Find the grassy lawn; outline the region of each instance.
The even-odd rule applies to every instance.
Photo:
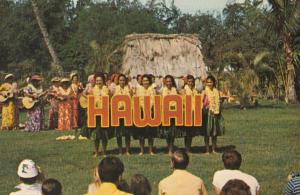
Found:
[[[235,108],[224,108],[224,115],[226,122],[226,135],[219,138],[218,145],[222,148],[234,147],[241,152],[243,159],[241,170],[256,177],[261,186],[261,194],[266,195],[282,194],[285,188],[288,173],[293,170],[300,170],[300,105],[291,105],[275,104],[269,102],[255,109],[240,110]],[[93,169],[97,164],[99,160],[92,157],[93,146],[91,141],[56,141],[55,138],[61,135],[68,134],[74,134],[74,132],[62,133],[55,131],[46,131],[38,133],[25,133],[17,131],[11,132],[0,132],[0,162],[1,166],[0,177],[0,194],[7,194],[14,190],[14,186],[18,183],[18,178],[16,172],[17,167],[20,161],[25,158],[33,159],[42,169],[47,177],[52,177],[58,179],[63,185],[63,190],[65,195],[76,195],[84,194],[92,178]],[[169,157],[164,154],[165,141],[156,139],[155,144],[157,148],[158,154],[154,156],[146,155],[141,157],[137,155],[138,141],[133,141],[132,145],[137,153],[130,156],[119,156],[126,166],[124,176],[129,182],[131,176],[136,173],[143,173],[151,182],[153,190],[153,194],[157,194],[157,186],[159,181],[171,173]],[[214,172],[223,168],[221,160],[221,154],[210,155],[206,156],[200,153],[204,144],[201,136],[193,140],[194,152],[191,156],[191,161],[188,170],[203,179],[209,194],[214,194],[212,190],[212,179]],[[115,152],[116,146],[116,140],[114,139],[109,142],[109,149],[111,153]],[[183,139],[177,139],[176,146],[183,147]]]

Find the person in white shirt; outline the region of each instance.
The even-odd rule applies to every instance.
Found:
[[[173,170],[174,170],[172,174],[164,179],[160,181],[158,189],[158,195],[207,195],[206,189],[202,180],[198,177],[186,171],[186,169],[189,163],[189,157],[185,150],[181,149],[174,152],[171,161]]]
[[[17,173],[22,183],[16,186],[15,188],[19,190],[18,191],[10,193],[10,195],[40,195],[42,194],[41,187],[42,186],[41,184],[37,182],[39,174],[39,172],[38,168],[35,163],[31,160],[29,159],[25,159],[19,164]]]
[[[259,193],[260,187],[258,181],[254,177],[239,170],[242,160],[241,154],[235,150],[231,150],[229,151],[225,151],[222,156],[222,158],[225,169],[215,172],[213,179],[213,184],[215,191],[216,195],[220,195],[220,192],[225,184],[230,180],[234,179],[238,179],[244,181],[250,188],[251,194],[254,195],[258,195]]]

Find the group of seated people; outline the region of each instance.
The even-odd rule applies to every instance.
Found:
[[[133,175],[129,185],[122,177],[125,167],[121,160],[114,156],[109,156],[102,159],[96,168],[95,179],[88,187],[87,195],[149,195],[153,194],[151,185],[147,178],[141,174],[137,174]],[[213,178],[212,184],[216,195],[258,195],[260,190],[260,186],[256,178],[241,171],[240,168],[242,161],[241,154],[235,150],[228,150],[223,153],[222,158],[224,169],[215,172]],[[187,171],[190,159],[188,153],[183,149],[177,149],[172,155],[171,159],[172,173],[168,176],[160,181],[158,185],[158,195],[208,195],[207,191],[202,179]],[[39,167],[31,160],[26,159],[21,162],[18,168],[18,173],[21,183],[16,187],[19,191],[10,193],[10,195],[62,195],[62,186],[60,182],[55,179],[45,179]],[[299,175],[293,175],[286,189],[286,195],[290,195],[299,194],[300,188],[300,179]]]

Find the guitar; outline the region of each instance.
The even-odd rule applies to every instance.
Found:
[[[6,103],[6,102],[14,97],[14,93],[11,91],[4,91],[0,92],[0,103]]]
[[[26,96],[22,98],[22,103],[25,109],[29,109],[33,108],[36,103],[40,102],[42,97],[48,93],[47,89],[46,91],[45,91],[36,97],[35,98],[29,97]]]

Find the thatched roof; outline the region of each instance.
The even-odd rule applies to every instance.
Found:
[[[170,35],[146,33],[148,34],[132,34],[126,36],[123,45],[123,51],[122,72],[127,75],[134,76],[141,74],[150,73],[156,76],[164,76],[168,74],[178,77],[188,74],[203,78],[207,76],[202,54],[200,50],[201,48],[201,43],[197,35],[191,34],[168,34]]]

